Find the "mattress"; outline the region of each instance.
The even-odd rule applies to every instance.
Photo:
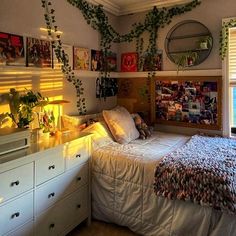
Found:
[[[199,236],[210,235],[236,235],[236,219],[232,216],[215,211],[210,208],[201,206],[187,202],[177,200],[173,201],[155,195],[153,189],[155,167],[162,157],[185,144],[189,140],[188,136],[158,132],[155,132],[152,137],[146,140],[136,140],[128,144],[122,145],[112,142],[94,151],[92,155],[92,214],[95,219],[111,222],[126,226],[135,232],[142,235],[169,235],[184,236],[195,235]]]

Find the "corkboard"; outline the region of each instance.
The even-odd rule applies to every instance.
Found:
[[[205,76],[197,77],[184,77],[172,76],[170,77],[163,77],[153,78],[151,82],[151,118],[152,122],[161,124],[179,126],[196,128],[214,130],[222,130],[222,77],[218,76],[213,76],[209,77]],[[196,106],[196,104],[201,102],[191,102],[195,104],[195,109],[192,109],[192,107],[188,107],[190,115],[190,110],[194,112],[199,109],[199,114],[194,114],[188,117],[185,121],[183,120],[176,121],[177,113],[174,114],[175,118],[169,116],[173,115],[171,109],[169,111],[169,105],[167,105],[168,111],[164,108],[163,107],[164,112],[163,113],[164,115],[160,117],[160,113],[163,111],[160,111],[160,105],[157,105],[157,103],[162,103],[164,107],[166,106],[165,103],[174,102],[172,98],[171,92],[168,95],[168,92],[160,94],[160,91],[163,91],[163,88],[158,88],[159,85],[165,85],[165,90],[172,89],[172,84],[176,84],[176,86],[184,83],[187,82],[195,84],[199,82],[198,88],[194,90],[197,95],[192,95],[200,97],[206,94],[215,93],[217,101],[215,104],[217,112],[216,118],[212,120],[212,124],[206,119],[195,118],[197,120],[193,120],[194,116],[200,117],[203,112],[204,115],[204,110],[202,113],[202,108]],[[215,91],[209,91],[211,90],[211,85],[216,87]],[[202,90],[203,89],[210,90],[208,91],[200,91],[200,86]],[[211,84],[208,88],[207,84]],[[191,87],[186,89],[193,89]],[[182,108],[181,108],[182,115],[183,115]],[[168,89],[168,83],[170,84]],[[184,104],[179,104],[181,106]],[[174,103],[178,104],[179,102]],[[206,85],[206,89],[204,86]],[[167,97],[170,96],[171,98]],[[167,114],[166,116],[165,111]]]
[[[150,83],[147,78],[119,78],[118,81],[118,88],[117,101],[118,105],[124,106],[130,113],[142,112],[144,114],[146,122],[150,121],[151,108],[150,103]]]

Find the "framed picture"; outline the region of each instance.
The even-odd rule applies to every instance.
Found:
[[[217,130],[221,129],[221,89],[222,77],[179,77],[169,78],[171,77],[163,78],[154,79],[152,91],[153,89],[152,106],[152,120],[162,124],[185,126],[206,129],[213,129]]]
[[[29,67],[35,67],[48,68],[52,67],[52,51],[51,42],[49,41],[39,39],[28,37],[27,36],[26,45],[27,45],[26,64]]]
[[[0,32],[0,65],[19,66],[25,66],[24,46],[23,36],[16,35],[7,33]]]
[[[103,68],[103,59],[102,52],[98,50],[93,50],[92,48],[91,53],[91,70],[94,71],[101,71]]]
[[[162,69],[162,51],[158,51],[153,58],[153,56],[152,56],[148,53],[144,53],[143,58],[143,71],[161,71]]]
[[[74,47],[73,50],[73,66],[74,70],[89,70],[89,49],[85,48],[78,47]]]
[[[66,44],[62,44],[62,51],[64,51],[65,55],[69,61],[69,67],[70,65],[72,69],[73,65],[73,47],[70,45]],[[58,60],[55,53],[54,48],[53,50],[53,68],[56,69],[61,69],[61,67],[62,63],[58,61]]]
[[[122,53],[121,56],[121,72],[136,72],[138,69],[138,54],[135,52],[132,52],[128,53]]]
[[[109,52],[106,59],[107,67],[108,67],[108,71],[114,72],[117,71],[117,54],[113,52]]]
[[[100,77],[102,78],[97,78],[96,83],[96,98],[112,97],[113,96],[117,95],[118,89],[118,87],[117,78]]]

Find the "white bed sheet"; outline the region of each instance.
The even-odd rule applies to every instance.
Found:
[[[150,139],[144,140],[136,140],[128,144],[123,145],[113,142],[105,146],[94,151],[92,157],[92,213],[94,218],[105,221],[115,223],[126,226],[135,232],[142,235],[152,235],[163,236],[168,235],[185,236],[201,236],[208,235],[215,236],[222,235],[227,236],[236,235],[236,221],[235,216],[231,216],[217,212],[209,208],[181,201],[171,201],[167,199],[156,196],[153,191],[154,171],[157,164],[163,156],[179,147],[183,145],[188,141],[189,137],[182,135],[155,132]]]

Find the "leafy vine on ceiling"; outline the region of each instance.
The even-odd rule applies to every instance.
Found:
[[[189,3],[182,5],[166,8],[159,9],[155,7],[146,14],[143,22],[134,23],[129,33],[121,35],[115,30],[109,22],[108,16],[104,12],[102,5],[94,5],[89,3],[85,0],[66,0],[67,2],[76,7],[82,12],[84,18],[91,27],[99,32],[101,37],[100,44],[101,50],[103,54],[105,64],[103,73],[105,77],[108,75],[109,71],[107,71],[106,58],[111,47],[112,43],[133,42],[131,41],[136,40],[136,49],[139,54],[142,55],[143,49],[143,40],[142,36],[144,32],[149,32],[149,41],[146,51],[149,55],[149,58],[154,58],[158,50],[157,44],[158,30],[171,23],[173,17],[183,14],[192,10],[200,4],[201,0],[194,0]],[[72,69],[69,64],[68,57],[62,48],[61,35],[57,33],[59,28],[56,24],[55,15],[54,16],[55,11],[52,7],[52,2],[49,0],[41,0],[43,9],[45,10],[44,16],[49,36],[52,38],[52,44],[57,58],[62,64],[62,71],[65,75],[66,79],[75,86],[78,99],[77,103],[77,107],[80,114],[86,114],[86,108],[85,99],[83,96],[84,90],[82,86],[82,82],[80,79],[76,78]],[[152,64],[152,59],[149,63]]]

